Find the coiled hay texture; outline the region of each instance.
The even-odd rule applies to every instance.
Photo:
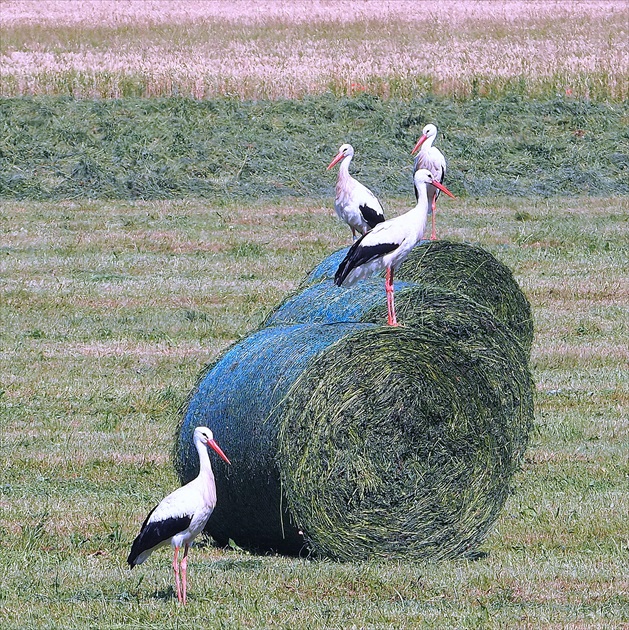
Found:
[[[533,338],[533,322],[530,304],[514,278],[511,270],[483,248],[467,244],[444,241],[424,241],[413,249],[396,274],[398,280],[430,284],[461,293],[488,308],[513,331],[526,351],[530,354]]]
[[[532,386],[525,353],[508,328],[489,311],[468,298],[433,287],[412,286],[402,290],[397,296],[398,314],[405,327],[396,329],[381,325],[341,339],[308,365],[282,401],[278,464],[290,511],[315,552],[341,560],[377,557],[402,558],[446,558],[476,549],[497,517],[507,497],[511,479],[523,456],[533,418]],[[360,320],[382,322],[386,312],[381,292],[380,299],[364,310]]]
[[[526,354],[510,330],[491,311],[462,295],[432,286],[400,284],[396,299],[401,328],[384,327],[386,309],[382,279],[371,279],[343,290],[324,280],[287,299],[268,319],[266,326],[232,348],[204,374],[190,400],[179,435],[179,468],[183,482],[195,477],[198,465],[190,437],[195,426],[210,425],[232,462],[231,468],[217,462],[216,476],[218,504],[208,524],[208,531],[222,543],[231,538],[240,546],[295,554],[307,548],[323,556],[344,560],[363,558],[444,558],[475,550],[497,517],[508,494],[512,476],[521,461],[533,417],[532,390]]]

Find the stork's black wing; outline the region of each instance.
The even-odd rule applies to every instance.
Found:
[[[128,564],[133,568],[139,555],[148,550],[152,549],[161,543],[186,530],[189,526],[192,520],[192,515],[178,515],[150,522],[150,518],[156,508],[154,508],[147,517],[143,525],[139,534],[134,541],[129,555],[127,559]]]
[[[364,237],[360,237],[352,246],[336,271],[334,281],[337,286],[341,286],[351,271],[355,268],[361,265],[383,256],[399,247],[399,243],[380,243],[372,245],[362,246],[361,244]]]
[[[359,209],[363,218],[370,228],[374,228],[378,224],[385,221],[383,214],[378,212],[366,204],[359,205]]]

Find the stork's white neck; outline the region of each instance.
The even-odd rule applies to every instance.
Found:
[[[417,205],[408,213],[413,215],[413,218],[417,223],[419,238],[422,238],[427,220],[428,210],[428,205],[427,184],[423,182],[415,185],[418,193]]]
[[[336,200],[343,198],[347,194],[351,184],[351,176],[349,173],[349,165],[353,156],[349,155],[344,157],[340,164],[339,169],[335,192],[336,192]]]
[[[348,155],[343,158],[340,164],[339,169],[339,179],[345,179],[349,177],[349,166],[353,156],[352,155]]]
[[[195,446],[197,450],[199,457],[200,469],[199,476],[210,477],[213,479],[214,477],[212,468],[207,447],[200,439],[195,439]]]
[[[420,152],[424,153],[428,152],[431,148],[436,137],[437,136],[427,136],[426,140],[422,143],[422,145],[420,149]]]

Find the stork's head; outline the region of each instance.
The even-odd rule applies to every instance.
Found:
[[[203,444],[212,448],[227,464],[231,463],[215,440],[212,431],[206,427],[197,427],[194,432],[193,438],[195,442],[199,441]]]
[[[435,179],[430,171],[426,169],[418,169],[414,175],[414,183],[416,187],[423,186],[430,184],[434,186],[443,192],[450,197],[454,198],[454,196],[445,186]]]
[[[417,151],[418,151],[424,142],[429,139],[433,141],[437,134],[437,127],[432,124],[428,124],[423,128],[421,136],[414,147],[411,153],[413,155]]]
[[[342,145],[339,149],[337,154],[330,164],[328,165],[327,170],[331,169],[335,165],[340,161],[346,157],[350,156],[350,157],[354,155],[354,150],[351,145],[346,143]]]

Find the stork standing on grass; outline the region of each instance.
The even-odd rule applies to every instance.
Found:
[[[328,170],[341,161],[336,187],[335,210],[340,219],[349,225],[354,240],[356,238],[357,232],[364,235],[368,231],[384,221],[384,212],[380,203],[373,193],[349,174],[349,165],[354,154],[354,148],[349,144],[343,144],[335,157],[326,169]]]
[[[340,286],[344,285],[348,286],[381,270],[386,269],[385,289],[387,296],[388,324],[396,327],[397,323],[394,302],[394,294],[393,277],[395,269],[403,262],[413,248],[423,237],[428,211],[428,198],[427,187],[432,185],[449,196],[455,197],[446,187],[434,179],[433,175],[427,169],[420,169],[414,173],[414,184],[418,195],[417,206],[404,214],[379,224],[372,230],[364,235],[354,243],[337,269],[334,280],[336,285]]]
[[[230,464],[229,460],[215,441],[211,430],[205,427],[196,427],[193,436],[193,441],[199,455],[200,469],[199,475],[192,481],[168,495],[150,512],[143,524],[140,532],[134,541],[127,561],[131,568],[144,562],[155,549],[170,543],[174,549],[173,565],[177,597],[180,603],[186,604],[187,582],[187,556],[191,543],[204,528],[216,504],[216,493],[215,480],[206,446],[211,447],[226,463]],[[185,549],[181,563],[181,582],[178,557],[181,546]]]
[[[426,169],[430,171],[433,176],[434,180],[442,184],[444,183],[447,167],[446,160],[439,148],[432,146],[437,134],[437,128],[434,124],[429,124],[424,127],[421,136],[410,154],[412,155],[419,150],[414,163],[414,171],[416,172],[420,169]],[[430,206],[431,222],[432,226],[430,240],[436,240],[435,216],[436,208],[436,201],[441,190],[433,184],[428,185],[427,193]],[[419,199],[417,187],[415,185],[415,191],[416,199]]]

